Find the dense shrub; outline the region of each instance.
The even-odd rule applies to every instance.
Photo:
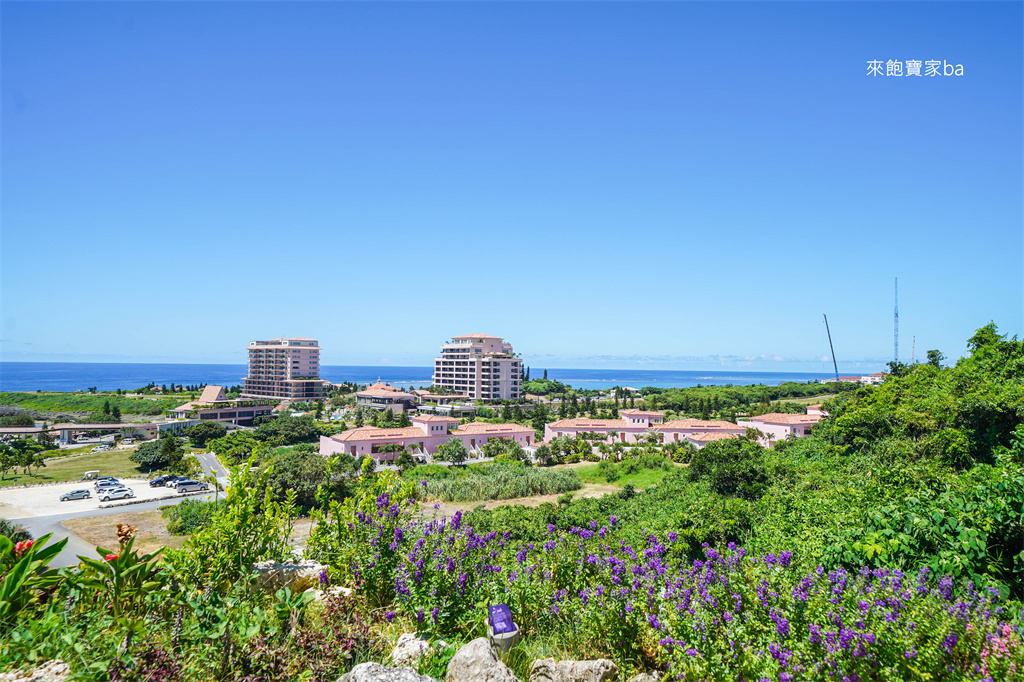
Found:
[[[168,532],[177,535],[189,535],[204,527],[208,526],[218,508],[218,502],[203,502],[198,500],[186,499],[177,504],[161,507],[161,515],[165,521]]]
[[[752,440],[741,438],[713,442],[704,447],[694,455],[690,465],[690,474],[694,480],[707,482],[711,490],[722,495],[740,497],[750,500],[756,500],[764,494],[768,481],[764,460],[765,456],[764,448]]]

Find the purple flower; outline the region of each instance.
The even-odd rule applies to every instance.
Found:
[[[388,623],[392,622],[396,615],[395,612],[391,611],[387,611],[385,614],[385,617]]]
[[[615,515],[611,515],[613,516],[610,516],[609,521],[610,525],[615,526],[617,522],[617,518]]]

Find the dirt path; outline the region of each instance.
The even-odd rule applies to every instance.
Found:
[[[143,553],[153,552],[162,547],[180,548],[187,537],[168,534],[160,509],[137,512],[125,512],[121,514],[70,519],[63,522],[64,526],[94,546],[115,550],[118,545],[116,526],[120,523],[134,526],[138,529],[134,548]]]
[[[485,509],[493,509],[500,506],[519,505],[530,507],[537,507],[546,502],[555,503],[562,494],[551,494],[538,496],[501,500],[477,501],[456,503],[433,500],[420,503],[421,513],[428,518],[444,516],[451,516],[457,511],[469,512],[482,505]],[[609,484],[585,484],[580,490],[574,491],[574,499],[601,497],[605,495],[619,492],[622,488]],[[565,465],[570,467],[575,465]]]

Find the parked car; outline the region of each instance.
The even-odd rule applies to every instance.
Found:
[[[176,487],[178,493],[183,493],[199,491],[205,491],[209,490],[209,484],[187,479],[177,482]]]
[[[149,482],[149,487],[164,487],[170,479],[175,478],[174,476],[168,475],[162,475],[150,481]]]
[[[108,501],[114,499],[125,499],[134,497],[134,493],[131,488],[120,487],[102,491],[99,496],[100,501]]]
[[[104,481],[99,481],[94,484],[94,489],[98,491],[108,489],[124,487],[119,481],[110,481],[106,480]]]
[[[175,487],[179,481],[191,480],[186,476],[170,476],[165,483],[165,487]]]
[[[71,491],[60,496],[60,501],[66,501],[84,499],[90,499],[91,495],[90,491],[86,489],[80,489]]]

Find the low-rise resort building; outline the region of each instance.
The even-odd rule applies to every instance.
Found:
[[[398,445],[407,451],[414,453],[434,454],[437,446],[453,437],[459,439],[471,453],[477,451],[490,440],[500,438],[510,439],[525,447],[531,447],[535,438],[534,429],[513,423],[499,424],[476,422],[460,426],[457,418],[421,414],[411,417],[412,426],[395,428],[360,427],[331,436],[321,436],[319,453],[324,456],[343,453],[353,456],[368,455],[379,461],[393,461],[402,454],[384,446]]]
[[[195,419],[203,421],[220,421],[239,425],[250,426],[256,417],[272,414],[274,408],[265,400],[249,398],[227,399],[224,388],[220,386],[207,385],[197,400],[186,403],[167,412],[169,418],[178,420]]]

